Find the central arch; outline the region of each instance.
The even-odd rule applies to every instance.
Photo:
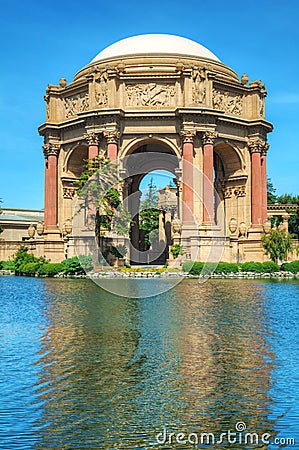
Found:
[[[122,158],[122,170],[125,175],[124,182],[124,201],[132,217],[132,223],[130,235],[131,247],[131,264],[147,264],[149,261],[157,263],[165,263],[168,255],[168,246],[171,245],[171,238],[168,232],[168,237],[164,242],[163,249],[160,240],[157,248],[146,248],[144,241],[144,233],[141,232],[139,224],[140,200],[142,194],[140,190],[140,183],[145,176],[150,173],[159,170],[163,170],[172,174],[174,179],[176,179],[176,172],[180,167],[180,159],[177,152],[163,141],[156,139],[147,139],[132,143],[127,149],[126,156]],[[173,206],[173,215],[178,208],[178,198],[176,207]],[[163,207],[161,205],[157,205],[161,215]],[[159,227],[163,223],[159,220]],[[154,252],[158,258],[153,257]],[[175,189],[177,196],[177,189]]]

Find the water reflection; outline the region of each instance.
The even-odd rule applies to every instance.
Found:
[[[267,419],[271,402],[268,392],[273,358],[265,338],[267,330],[263,308],[264,289],[255,284],[240,292],[233,283],[220,282],[200,284],[188,280],[163,296],[138,300],[116,297],[96,288],[89,281],[62,285],[63,296],[52,281],[45,281],[45,288],[51,301],[48,310],[49,327],[42,340],[41,358],[38,363],[41,370],[37,388],[44,410],[41,421],[37,426],[41,431],[37,448],[57,448],[62,442],[65,448],[85,448],[102,446],[106,448],[140,448],[153,446],[155,435],[166,423],[169,429],[189,433],[206,431],[219,436],[223,431],[234,428],[238,420],[245,421],[249,429],[258,432],[269,432],[274,427]]]
[[[5,397],[2,407],[3,413],[0,423],[0,449],[36,449],[155,448],[195,448],[190,444],[158,444],[154,437],[166,427],[168,431],[200,434],[204,432],[214,433],[216,437],[230,429],[234,432],[237,421],[245,422],[250,432],[271,434],[271,441],[275,436],[294,437],[299,415],[296,373],[299,361],[298,347],[299,335],[296,325],[299,314],[299,308],[293,297],[298,295],[299,283],[280,284],[251,281],[214,280],[199,285],[196,280],[185,280],[174,289],[156,297],[138,298],[117,297],[100,289],[89,280],[44,280],[12,278],[5,281],[5,294],[0,306],[2,319],[0,338],[3,375],[0,388]],[[164,280],[138,280],[132,285],[132,297],[145,288],[145,283],[164,283]],[[209,448],[278,448],[270,445],[214,445]]]

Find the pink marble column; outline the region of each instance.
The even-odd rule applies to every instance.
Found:
[[[203,172],[204,176],[203,183],[203,224],[214,224],[214,219],[215,214],[214,207],[214,149],[213,145],[214,141],[217,136],[217,132],[213,131],[207,131],[202,133],[203,151]]]
[[[253,226],[261,225],[263,221],[262,218],[262,204],[263,200],[262,196],[263,188],[262,179],[261,156],[261,141],[258,139],[251,139],[248,143],[251,154],[251,221]]]
[[[50,143],[43,146],[43,150],[45,157],[45,175],[44,208],[44,223],[45,229],[52,227],[57,227],[58,219],[58,175],[57,171],[58,161],[58,157],[60,149],[60,144],[54,144]]]
[[[182,191],[182,223],[194,223],[194,218],[193,214],[194,210],[194,204],[193,181],[193,139],[196,133],[196,130],[185,130],[182,132],[183,144],[183,152]]]
[[[106,137],[107,141],[107,155],[111,162],[113,163],[117,160],[118,156],[118,145],[120,136],[120,132],[118,130],[104,131],[104,136]]]
[[[266,159],[267,151],[269,147],[270,146],[266,143],[265,142],[261,155],[261,173],[262,193],[262,222],[264,222],[267,218],[267,178]]]

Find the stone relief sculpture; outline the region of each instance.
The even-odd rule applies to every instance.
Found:
[[[152,82],[154,83],[142,84],[130,85],[126,85],[125,89],[126,93],[126,106],[171,106],[172,100],[175,94],[174,86],[170,85],[163,84],[159,84]]]
[[[243,104],[242,100],[243,100],[242,96],[238,95],[235,95],[228,92],[224,92],[219,90],[213,89],[213,108],[216,109],[223,110],[227,113],[234,115],[241,116],[242,114]]]
[[[87,111],[89,107],[89,103],[88,94],[83,93],[85,94],[79,94],[75,96],[64,98],[63,101],[65,109],[65,117],[68,118],[76,116],[78,112],[80,112]]]
[[[100,105],[106,105],[108,101],[108,89],[107,87],[108,75],[107,71],[102,71],[99,76],[95,79],[96,83],[96,90],[95,94],[96,102]]]
[[[259,115],[260,117],[264,117],[264,98],[263,96],[259,96]]]
[[[203,68],[199,69],[198,67],[194,67],[193,71],[192,72],[192,100],[194,103],[201,104],[205,102],[206,94],[206,86],[205,88],[206,80],[206,73],[205,68]]]

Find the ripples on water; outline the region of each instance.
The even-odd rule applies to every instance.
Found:
[[[1,362],[1,392],[0,449],[106,449],[171,448],[171,445],[158,445],[154,437],[166,426],[168,431],[190,433],[210,432],[218,436],[229,429],[234,430],[237,421],[243,420],[250,431],[261,434],[268,432],[273,436],[296,437],[299,447],[298,422],[299,413],[297,372],[299,360],[298,303],[299,283],[281,283],[238,280],[212,280],[201,285],[195,280],[186,280],[171,290],[157,297],[141,299],[120,298],[103,291],[89,280],[71,280],[1,277],[1,321],[0,340]],[[157,279],[130,281],[132,290],[151,289],[151,283],[166,283]],[[278,448],[270,446],[230,446],[220,448]],[[177,448],[195,448],[190,445],[177,445]]]

